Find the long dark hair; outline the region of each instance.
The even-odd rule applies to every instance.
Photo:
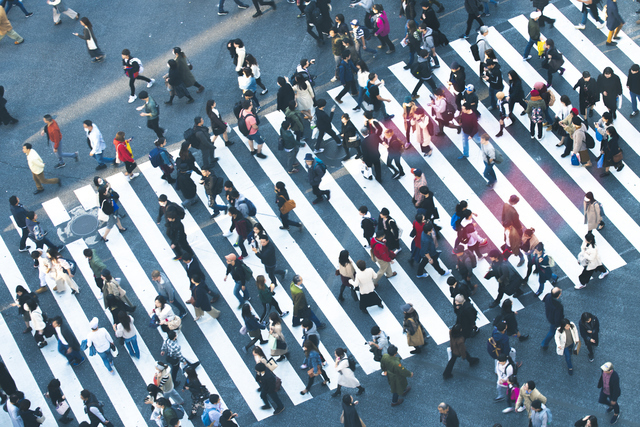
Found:
[[[510,76],[513,83],[514,84],[521,82],[521,79],[517,72],[514,70],[510,70],[508,73],[509,77]]]
[[[120,323],[127,332],[131,332],[131,319],[128,314],[124,311],[120,311],[118,315],[118,319]]]
[[[174,70],[177,69],[177,62],[173,59],[169,59],[167,63],[168,63],[170,69]]]
[[[211,99],[209,99],[206,104],[206,113],[210,120],[213,114],[212,109],[215,103],[215,100]]]
[[[307,339],[307,340],[304,341],[303,346],[305,349],[304,351],[306,356],[308,357],[311,351],[315,351],[315,352],[319,353],[319,351],[317,347],[312,341]]]
[[[296,82],[296,84],[301,90],[305,90],[307,89],[307,85],[306,80],[304,76],[300,74],[297,74],[295,78]]]
[[[246,303],[244,303],[242,307],[241,313],[243,318],[250,318],[252,317],[251,306],[250,304]]]
[[[179,153],[179,159],[185,161],[189,160],[190,155],[189,146],[190,148],[190,143],[186,141],[184,141],[181,146]]]
[[[87,17],[82,17],[80,20],[81,23],[85,25],[88,29],[92,31],[92,25],[90,21]]]
[[[252,55],[250,54],[246,54],[245,57],[245,63],[248,64],[249,67],[253,65],[258,65],[257,62],[256,58]]]
[[[343,266],[345,266],[350,262],[349,259],[349,254],[348,250],[342,250],[339,255],[339,264]]]
[[[157,295],[159,296],[156,296],[155,301],[156,301],[160,302],[161,306],[160,308],[163,310],[167,302],[165,297],[161,295]]]
[[[279,181],[275,184],[275,188],[276,188],[279,195],[284,197],[286,199],[284,200],[289,200],[289,196],[284,183],[280,181]]]

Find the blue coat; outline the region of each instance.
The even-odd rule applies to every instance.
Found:
[[[340,80],[343,85],[354,80],[354,75],[357,71],[357,69],[351,60],[347,62],[343,59],[340,63],[338,67]]]
[[[609,31],[612,31],[619,26],[625,23],[619,13],[618,8],[617,2],[611,0],[607,0],[607,16],[606,25]]]

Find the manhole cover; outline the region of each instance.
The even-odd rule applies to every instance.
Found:
[[[70,225],[70,229],[72,233],[78,236],[87,236],[95,232],[98,228],[99,222],[97,217],[93,215],[89,214],[85,214],[77,216],[71,221]]]

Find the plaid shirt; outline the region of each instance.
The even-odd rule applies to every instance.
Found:
[[[166,338],[162,346],[161,351],[165,353],[166,357],[169,358],[177,359],[185,363],[188,363],[181,353],[181,347],[177,340],[173,340]]]

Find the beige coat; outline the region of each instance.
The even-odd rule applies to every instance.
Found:
[[[269,331],[270,335],[274,337],[279,341],[286,343],[285,337],[282,333],[282,324],[275,324],[271,323]],[[271,349],[270,352],[271,356],[282,356],[288,352],[288,348],[283,349]]]
[[[597,227],[600,223],[602,219],[601,214],[600,205],[596,200],[592,203],[588,203],[583,200],[584,223],[588,225],[588,231],[598,228]]]
[[[13,29],[11,24],[7,17],[6,13],[4,9],[5,8],[1,8],[0,15],[0,35],[3,36]]]
[[[355,275],[355,270],[352,262],[350,262],[345,266],[344,266],[340,264],[338,266],[338,272],[341,276],[346,277],[350,279],[354,279]]]
[[[566,346],[566,337],[565,330],[560,331],[559,329],[556,329],[555,336],[555,341],[557,346],[556,350],[558,355],[563,355],[564,350]],[[574,348],[578,346],[579,341],[579,337],[576,326],[573,322],[570,322],[570,330],[572,338],[574,342]]]
[[[525,391],[526,384],[521,387],[518,399],[517,399],[515,407],[517,408],[524,405],[528,413],[529,417],[531,416],[531,403],[535,400],[540,400],[545,405],[547,401],[547,398],[539,392],[537,388],[531,391],[531,393],[527,395]]]
[[[375,284],[374,282],[376,278],[376,272],[371,268],[367,268],[363,271],[358,270],[356,273],[355,279],[350,280],[350,282],[355,288],[359,288],[361,295],[368,294],[375,291]]]

